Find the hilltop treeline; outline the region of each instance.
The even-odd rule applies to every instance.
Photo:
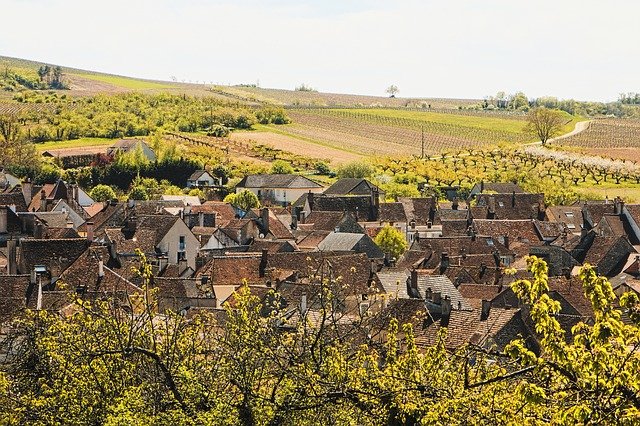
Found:
[[[572,115],[591,116],[610,116],[635,118],[640,117],[640,109],[636,106],[640,104],[640,95],[636,93],[621,94],[616,102],[609,102],[577,101],[573,99],[559,99],[553,96],[545,96],[537,98],[529,98],[522,92],[518,92],[514,94],[505,94],[505,92],[499,92],[495,95],[485,97],[482,103],[473,108],[481,108],[487,110],[527,111],[531,108],[542,106],[551,109],[559,109]]]
[[[40,108],[28,109],[20,113],[18,119],[22,126],[25,138],[35,142],[75,139],[87,137],[117,138],[149,135],[158,130],[190,132],[205,132],[220,136],[227,134],[230,129],[248,129],[259,121],[264,124],[272,123],[276,124],[285,123],[289,121],[283,109],[275,107],[268,107],[255,111],[239,104],[232,104],[209,97],[198,97],[164,94],[150,95],[135,93],[130,93],[112,96],[102,95],[71,100],[57,98],[48,108]]]

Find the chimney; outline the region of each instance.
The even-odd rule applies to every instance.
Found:
[[[412,269],[410,272],[410,282],[411,288],[415,290],[417,293],[418,287],[418,272],[416,269]]]
[[[430,287],[426,289],[425,294],[425,300],[430,301],[432,301],[433,297],[433,292],[431,288],[432,287]]]
[[[488,211],[490,215],[495,215],[495,206],[496,202],[495,197],[496,196],[490,195],[488,199]]]
[[[433,298],[432,300],[434,304],[440,305],[442,302],[441,292],[434,292],[433,294]]]
[[[458,210],[459,206],[459,205],[457,197],[454,197],[452,204],[452,209],[454,210]]]
[[[98,263],[98,277],[100,278],[104,277],[104,264],[102,260],[99,260]]]
[[[45,191],[43,188],[40,193],[40,206],[39,211],[46,212],[47,210],[46,192]]]
[[[509,243],[510,245],[509,237],[508,235],[504,235],[503,238],[504,244],[503,244],[508,250],[509,248]]]
[[[72,187],[72,193],[73,201],[78,202],[79,200],[79,188],[77,184],[73,184]]]
[[[303,315],[307,313],[307,296],[308,295],[304,294],[301,296],[300,309],[302,315]]]
[[[372,188],[371,197],[371,215],[370,219],[374,221],[378,219],[379,213],[379,192],[377,187]]]
[[[310,211],[313,211],[314,203],[314,193],[313,193],[310,191],[309,191],[307,196],[307,200],[309,205]],[[303,221],[302,223],[304,223]]]
[[[23,196],[27,205],[29,205],[32,199],[33,195],[32,193],[33,189],[33,185],[30,178],[29,178],[22,182],[22,190]]]
[[[514,190],[512,193],[511,202],[511,206],[512,208],[515,207],[516,201],[516,194]]]
[[[300,222],[301,224],[305,224],[306,218],[306,211],[302,210],[301,210],[299,214],[300,216]]]
[[[135,207],[135,200],[130,198],[130,199],[127,200],[127,208],[129,208],[130,209]]]
[[[43,239],[44,237],[44,225],[40,222],[39,221],[35,224],[34,233],[34,238],[37,239]]]
[[[91,220],[90,222],[86,222],[86,237],[87,239],[90,243],[93,242],[94,238],[94,224]]]
[[[261,209],[261,221],[265,237],[266,237],[269,232],[269,209],[265,207]]]
[[[30,271],[30,283],[33,285],[35,285],[37,280],[37,276],[35,268]]]
[[[356,205],[355,212],[355,221],[358,222],[359,220],[359,209]]]
[[[619,197],[616,197],[614,200],[614,214],[617,215],[622,215],[622,212],[624,204],[623,200]]]
[[[168,264],[168,257],[164,255],[161,255],[157,257],[158,261],[158,270],[161,274],[162,273]]]
[[[482,300],[481,312],[481,316],[480,319],[484,321],[488,319],[490,311],[491,306],[491,302],[487,300]]]
[[[259,266],[259,277],[264,278],[267,265],[268,257],[268,250],[263,248],[261,254],[261,258]]]
[[[449,296],[445,296],[442,300],[441,305],[441,312],[443,320],[444,318],[448,319],[450,316],[452,308],[452,305],[451,300]]]
[[[442,252],[441,255],[441,268],[443,268],[445,269],[449,267],[449,257],[447,252]]]
[[[7,241],[7,246],[8,268],[8,275],[17,275],[17,257],[16,240],[11,239]]]
[[[480,184],[480,193],[483,193],[484,191],[484,181],[481,181]]]
[[[200,211],[199,213],[198,211],[198,223],[200,227],[204,227],[204,212]]]
[[[0,234],[3,234],[8,233],[8,207],[6,206],[0,206]]]
[[[298,221],[299,207],[294,207],[292,210],[291,220],[291,224],[290,227],[292,230],[296,230],[297,228]]]

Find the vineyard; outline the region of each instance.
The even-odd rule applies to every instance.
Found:
[[[294,124],[271,129],[297,138],[350,152],[368,155],[418,155],[422,153],[423,140],[425,154],[436,154],[445,149],[479,147],[504,142],[516,144],[533,141],[532,136],[522,132],[525,123],[520,119],[504,116],[461,115],[393,109],[333,109],[316,108],[312,109],[289,109],[288,113]]]

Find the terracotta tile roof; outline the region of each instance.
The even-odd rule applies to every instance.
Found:
[[[468,222],[466,219],[458,220],[451,220],[447,219],[441,221],[442,225],[442,237],[464,236],[468,235],[468,229],[469,231]]]
[[[35,265],[44,265],[50,270],[59,274],[63,271],[70,265],[88,248],[90,244],[85,238],[73,239],[39,239],[27,238],[22,240],[20,245],[21,253],[19,264],[19,270],[24,273],[30,273],[33,269]]]
[[[14,318],[26,305],[28,294],[34,290],[30,284],[30,275],[0,275],[0,326],[3,322]]]
[[[310,250],[317,249],[318,245],[322,242],[331,231],[314,231],[305,235],[300,239],[296,241],[296,243],[300,249],[305,250]]]
[[[504,237],[508,237],[508,248],[520,256],[528,254],[529,248],[534,245],[538,245],[542,241],[535,227],[533,220],[493,220],[473,219],[473,228],[476,234],[480,236],[488,236],[496,240],[502,244],[507,244]]]
[[[112,203],[104,203],[102,209],[91,217],[90,222],[94,222],[94,234],[96,235],[102,232],[106,228],[120,227],[124,224],[125,216],[125,205],[122,203],[110,204]],[[86,233],[86,222],[77,229],[80,232]]]
[[[403,203],[398,202],[393,203],[380,203],[379,208],[378,220],[384,222],[404,223],[408,222]]]
[[[577,206],[548,206],[545,212],[546,218],[549,222],[561,223],[565,224],[571,233],[580,233],[584,220],[581,207]]]
[[[601,220],[605,214],[615,214],[615,205],[612,203],[585,203],[582,207],[583,214],[584,218],[591,227],[595,227]]]
[[[316,210],[311,212],[306,218],[304,224],[300,224],[297,226],[302,226],[306,229],[309,229],[317,231],[333,231],[343,218],[345,213],[341,211],[320,211]]]
[[[564,234],[570,233],[569,229],[564,223],[560,222],[553,222],[534,220],[534,225],[537,232],[541,239],[548,240],[554,240]]]
[[[23,194],[20,192],[11,192],[7,193],[0,193],[0,205],[15,206],[15,212],[23,212],[27,211],[27,205],[24,198]]]
[[[431,197],[425,198],[419,198],[399,197],[398,200],[404,207],[406,217],[408,222],[415,220],[418,225],[424,225],[431,221],[434,225],[436,222],[437,202],[435,198]]]
[[[488,218],[492,211],[495,219],[509,219],[513,220],[530,219],[541,219],[544,213],[545,203],[544,198],[544,194],[514,193],[510,194],[478,194],[476,197],[477,206],[482,207],[487,207],[487,216],[483,217],[477,216],[474,210],[474,218]]]
[[[359,178],[342,178],[337,180],[334,184],[327,188],[323,193],[327,195],[370,195],[373,191],[377,191],[379,193],[384,194],[384,191],[381,191],[380,188],[365,179]]]
[[[500,194],[512,194],[513,192],[518,193],[524,193],[524,191],[518,184],[510,182],[483,182],[479,183],[476,183],[470,192],[478,191],[476,192],[492,192]]]

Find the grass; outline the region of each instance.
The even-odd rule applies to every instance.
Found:
[[[150,81],[137,79],[126,77],[103,74],[96,74],[83,73],[79,74],[74,74],[80,77],[113,85],[118,87],[135,90],[154,89],[164,89],[174,87],[169,84],[158,83]]]
[[[97,146],[110,146],[114,143],[114,139],[100,138],[82,138],[74,140],[56,141],[52,141],[43,143],[39,143],[35,144],[36,148],[39,152],[43,152],[49,150],[57,149],[74,148],[85,148]]]

